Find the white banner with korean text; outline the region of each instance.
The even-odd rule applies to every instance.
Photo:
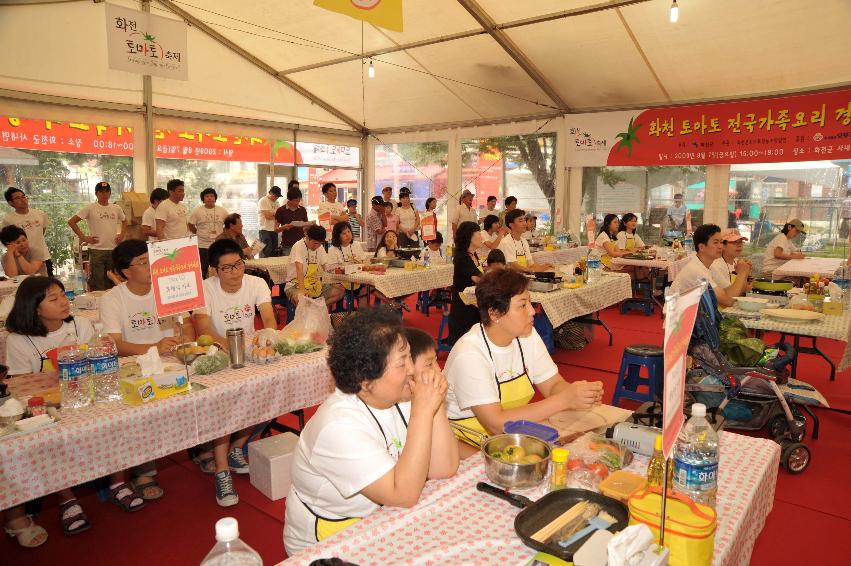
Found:
[[[108,62],[110,68],[125,71],[179,80],[188,80],[187,31],[187,25],[182,21],[154,15],[148,13],[111,4],[106,4],[106,19]]]

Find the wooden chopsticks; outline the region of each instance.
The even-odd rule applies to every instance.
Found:
[[[531,538],[541,543],[545,543],[550,538],[565,525],[580,515],[584,512],[589,503],[586,499],[576,504],[533,534]]]

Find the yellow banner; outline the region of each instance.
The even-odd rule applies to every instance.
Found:
[[[327,10],[343,14],[359,20],[368,22],[376,26],[399,32],[403,32],[403,19],[402,0],[314,0],[314,5]]]

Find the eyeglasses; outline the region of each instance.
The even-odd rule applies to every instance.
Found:
[[[234,271],[238,271],[244,269],[245,265],[245,260],[239,260],[232,264],[220,264],[217,269],[217,270],[221,272],[228,273]]]

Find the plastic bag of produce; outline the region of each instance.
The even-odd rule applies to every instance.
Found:
[[[299,299],[293,320],[285,326],[281,333],[282,338],[291,342],[300,343],[311,341],[319,344],[326,343],[331,327],[330,317],[325,302],[323,298],[313,299],[302,295]]]
[[[207,353],[196,358],[191,365],[191,368],[194,373],[201,375],[206,375],[211,374],[226,368],[230,365],[230,359],[228,354],[222,350],[217,350],[213,353]]]

